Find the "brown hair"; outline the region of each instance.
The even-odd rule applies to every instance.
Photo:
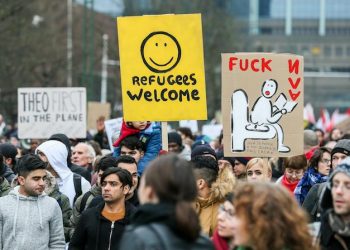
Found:
[[[154,190],[160,201],[161,202],[175,203],[175,218],[178,231],[185,240],[194,241],[200,235],[200,225],[198,217],[192,205],[197,196],[197,187],[191,163],[183,159],[180,159],[176,154],[166,154],[168,155],[163,155],[150,163],[144,173],[145,182],[145,186],[151,186]]]
[[[322,159],[323,154],[327,152],[327,153],[331,154],[331,150],[329,148],[325,147],[321,147],[317,149],[316,149],[313,154],[309,162],[309,167],[312,167],[316,169],[317,171],[319,161]]]
[[[301,169],[305,171],[307,167],[307,159],[305,155],[306,154],[301,154],[303,155],[300,155],[289,157],[284,158],[283,163],[283,170],[286,170],[284,169],[289,168],[299,170]]]
[[[242,219],[245,226],[245,231],[249,232],[250,241],[254,250],[276,250],[287,249],[294,250],[315,249],[312,244],[312,237],[309,233],[307,223],[307,218],[304,212],[298,205],[295,199],[284,188],[274,184],[265,182],[259,182],[257,183],[240,183],[234,193],[233,205],[236,211],[236,216]]]

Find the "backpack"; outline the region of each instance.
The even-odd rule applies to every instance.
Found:
[[[82,193],[81,176],[75,173],[73,173],[73,179],[75,192],[75,196],[73,202],[75,203],[76,200]]]
[[[90,191],[86,192],[83,196],[80,204],[79,213],[81,214],[85,209],[87,201],[92,193],[93,192]]]

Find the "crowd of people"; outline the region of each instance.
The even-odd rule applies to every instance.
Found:
[[[3,159],[0,163],[0,249],[80,249],[84,250],[143,249],[182,249],[253,250],[350,249],[350,138],[337,128],[327,134],[320,129],[304,130],[304,154],[290,157],[276,158],[225,157],[223,153],[222,135],[214,141],[207,141],[205,137],[193,135],[190,129],[183,127],[168,133],[168,151],[162,150],[160,125],[156,122],[124,122],[120,134],[114,138],[114,151],[108,149],[104,127],[100,126],[97,134],[85,140],[77,140],[58,133],[45,140],[32,139],[29,147],[24,148],[3,131],[0,146],[0,153]]]

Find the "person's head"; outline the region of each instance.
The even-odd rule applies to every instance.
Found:
[[[46,173],[45,169],[47,164],[41,160],[38,155],[31,154],[27,154],[20,158],[18,161],[17,169],[18,173],[18,182],[20,186],[19,191],[22,195],[27,196],[38,196],[42,194],[45,188],[46,182],[45,184]]]
[[[167,155],[161,156],[150,163],[150,164],[146,169],[142,176],[138,194],[139,194],[139,199],[141,204],[152,203],[166,203],[175,205],[175,219],[177,227],[177,231],[180,236],[184,238],[192,241],[196,239],[200,232],[200,228],[198,216],[191,205],[197,196],[197,191],[195,179],[192,168],[191,163],[178,157],[176,154],[168,154]]]
[[[234,208],[232,203],[233,197],[233,195],[234,194],[230,193],[226,195],[226,199],[224,203],[220,205],[218,212],[217,219],[218,224],[217,225],[218,234],[223,238],[228,239],[232,239],[233,237],[233,230],[232,224],[234,212]]]
[[[168,133],[168,151],[171,152],[179,154],[183,150],[184,146],[183,147],[181,136],[176,132],[172,132]]]
[[[251,158],[241,157],[235,157],[235,159],[233,169],[234,174],[237,179],[245,179],[246,177],[246,165],[250,159]]]
[[[125,137],[122,141],[121,141],[119,146],[120,148],[120,155],[128,155],[134,158],[136,161],[138,163],[140,159],[144,156],[144,150],[145,152],[144,145],[141,141],[140,141],[138,137],[134,135],[133,135]]]
[[[300,155],[289,157],[284,158],[283,162],[284,170],[284,174],[289,182],[292,183],[298,182],[303,176],[305,169],[306,171],[307,165],[307,161],[306,157],[304,154]]]
[[[130,191],[130,193],[133,193],[137,187],[138,185],[138,181],[137,164],[136,160],[132,157],[127,155],[122,155],[124,156],[121,156],[116,159],[117,167],[127,170],[131,175],[132,177],[132,185]]]
[[[350,222],[350,157],[348,157],[340,163],[330,176],[329,181],[331,191],[333,210],[334,208],[335,213],[342,217],[345,221]]]
[[[350,139],[341,139],[343,140],[339,140],[333,148],[331,152],[332,167],[333,169],[337,167],[338,164],[348,156],[350,156]]]
[[[319,173],[325,176],[328,176],[332,167],[331,162],[331,153],[330,149],[325,147],[322,147],[315,150],[309,162],[309,167],[313,167]]]
[[[3,143],[5,144],[0,144],[0,152],[3,156],[4,161],[6,164],[8,166],[12,168],[16,163],[16,156],[18,152],[16,147],[13,145],[9,143]]]
[[[332,141],[337,141],[342,138],[343,134],[343,132],[338,128],[333,128],[330,133],[329,136],[329,140]]]
[[[72,155],[72,162],[75,164],[79,166],[86,167],[90,167],[96,156],[96,154],[92,146],[86,143],[79,143],[73,148]]]
[[[296,201],[285,188],[272,183],[262,182],[253,183],[247,182],[241,184],[235,189],[233,203],[235,214],[233,218],[233,234],[235,246],[246,246],[261,250],[276,249],[283,249],[287,247],[290,249],[314,249],[312,246],[312,238],[309,234],[307,223],[307,218],[304,212],[298,205]]]
[[[265,160],[261,158],[254,158],[250,160],[249,160],[246,166],[246,172],[247,180],[248,182],[253,181],[270,181],[272,176],[272,170],[270,165],[267,160],[268,159]]]
[[[318,138],[316,132],[312,130],[307,129],[305,130],[304,131],[304,153],[308,152],[308,151],[314,147],[318,146],[319,144]]]
[[[71,146],[69,138],[64,134],[58,133],[59,134],[54,134],[47,140],[55,140],[63,143],[66,147],[68,152],[67,161],[68,166],[71,167],[71,157],[72,153],[71,150]],[[37,147],[39,144],[36,146]]]
[[[194,140],[194,137],[192,132],[190,128],[186,127],[179,127],[177,130],[180,135],[182,139],[182,140],[189,139]]]
[[[132,178],[130,173],[126,170],[120,168],[110,167],[102,174],[101,179],[102,195],[105,202],[114,204],[120,202],[125,202],[125,197],[129,192],[132,185]]]
[[[130,127],[135,128],[133,129],[143,130],[147,128],[147,126],[151,123],[147,121],[134,121],[132,122],[126,122],[126,124]]]
[[[233,172],[233,168],[235,164],[235,158],[233,157],[225,157],[223,153],[223,151],[218,151],[216,155],[217,156],[219,169],[228,168]]]
[[[116,158],[112,156],[108,155],[109,156],[105,156],[101,158],[100,158],[96,165],[97,179],[96,185],[97,184],[99,187],[101,183],[101,178],[103,174],[108,168],[113,167],[118,167]]]
[[[214,158],[212,159],[217,160],[215,151],[208,145],[198,145],[192,150],[191,155],[191,159],[196,157],[199,156],[204,156]]]
[[[318,128],[314,129],[314,130],[317,136],[319,144],[321,144],[321,146],[323,145],[320,143],[323,143],[325,138],[324,139],[325,134],[323,130]]]
[[[212,157],[202,156],[197,156],[193,158],[192,157],[191,161],[193,164],[194,172],[196,180],[197,188],[198,188],[199,196],[205,198],[210,194],[210,190],[212,185],[216,180],[218,176],[219,172],[219,168],[217,162]]]

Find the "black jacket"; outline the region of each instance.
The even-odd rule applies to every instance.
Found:
[[[174,219],[175,211],[172,205],[164,204],[147,204],[139,207],[138,209],[132,218],[132,224],[126,227],[126,228],[120,243],[119,248],[114,248],[113,250],[119,249],[122,250],[179,250],[208,250],[214,249],[212,242],[205,236],[201,235],[193,242],[187,241],[176,228],[176,223]]]
[[[86,169],[83,167],[76,165],[72,163],[71,163],[70,167],[71,171],[80,175],[85,178],[85,179],[91,183],[91,175],[90,171]]]
[[[323,216],[322,214],[321,222],[321,226],[320,231],[321,235],[320,240],[321,249],[324,250],[349,250],[350,248],[350,237],[347,237],[341,236],[332,231],[332,229],[330,226],[328,218],[329,211],[327,211]]]
[[[111,249],[118,245],[122,234],[124,230],[125,226],[129,224],[129,220],[135,209],[133,205],[127,202],[125,204],[125,217],[113,223],[101,215],[102,210],[106,204],[102,203],[95,207],[85,210],[82,214],[78,224],[73,235],[69,245],[69,249],[75,250],[79,249],[83,250],[108,250],[110,245]]]

